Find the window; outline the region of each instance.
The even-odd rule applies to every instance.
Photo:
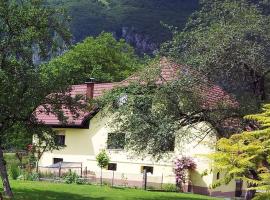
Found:
[[[108,133],[107,148],[108,149],[124,149],[125,143],[125,134],[123,133]]]
[[[63,158],[53,158],[53,164],[60,163],[58,162],[63,162]]]
[[[174,152],[175,148],[175,137],[173,136],[169,136],[165,138],[167,139],[163,141],[163,145],[159,147],[163,152]]]
[[[170,138],[172,139],[167,139],[167,143],[169,143],[165,146],[167,147],[166,150],[167,151],[174,152],[175,146],[175,137]]]
[[[109,163],[108,166],[108,170],[115,171],[117,170],[117,164],[115,163]]]
[[[142,166],[141,169],[141,173],[145,172],[143,171],[146,170],[146,173],[150,173],[153,174],[153,167],[149,166]]]
[[[243,192],[243,181],[241,180],[236,180],[235,197],[241,197]]]
[[[125,104],[126,102],[127,104],[128,98],[127,94],[122,94],[117,98],[119,99],[116,99],[113,103],[114,108],[118,108]]]
[[[220,172],[218,172],[216,178],[218,181],[220,178]]]
[[[65,146],[65,135],[61,134],[57,135],[56,135],[55,139],[55,143],[60,146]]]

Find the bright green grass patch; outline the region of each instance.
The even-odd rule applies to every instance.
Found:
[[[206,200],[216,199],[208,197],[199,195],[187,194],[164,192],[153,192],[133,189],[129,189],[104,187],[88,185],[78,185],[58,184],[43,182],[16,181],[12,181],[11,183],[15,196],[15,200],[197,200],[201,199]]]

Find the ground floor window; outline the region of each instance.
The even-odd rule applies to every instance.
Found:
[[[58,162],[63,162],[63,158],[53,158],[53,164],[60,163]]]
[[[235,193],[235,197],[241,197],[242,196],[242,192],[243,182],[242,180],[236,180],[236,186]]]
[[[220,178],[220,172],[218,172],[216,178],[218,181]]]
[[[141,169],[141,173],[145,172],[143,171],[146,170],[146,173],[150,173],[153,174],[153,167],[149,166],[142,166]]]
[[[117,170],[117,164],[115,163],[109,163],[108,166],[108,170],[115,171]]]

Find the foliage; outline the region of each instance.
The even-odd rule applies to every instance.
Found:
[[[108,149],[124,149],[125,145],[125,134],[123,133],[108,133],[107,146]]]
[[[179,1],[169,0],[122,0],[96,1],[98,0],[50,0],[50,5],[63,6],[69,11],[69,15],[72,17],[71,24],[71,30],[74,36],[75,42],[81,41],[88,36],[96,36],[103,31],[109,32],[113,32],[117,38],[123,37],[122,32],[122,28],[128,27],[130,32],[145,37],[145,39],[151,43],[159,44],[164,41],[168,40],[171,36],[170,31],[162,27],[160,20],[167,24],[177,26],[181,29],[184,25],[190,13],[192,13],[198,6],[198,0],[183,0]],[[153,53],[142,50],[144,49],[139,49],[141,53]],[[136,41],[133,42],[134,47],[135,45]]]
[[[19,176],[18,175],[17,180],[22,180],[26,181],[24,180],[31,181],[39,181],[40,175],[40,174],[36,172],[31,172],[30,170],[30,172],[26,170],[21,170],[21,172]]]
[[[96,157],[97,163],[98,161],[98,165],[100,168],[104,168],[107,167],[110,161],[110,159],[105,150],[103,148],[103,151],[102,149]]]
[[[270,198],[270,193],[268,192],[264,193],[260,193],[256,195],[253,199],[254,200],[269,200]]]
[[[175,162],[175,167],[176,183],[178,187],[182,190],[182,186],[187,182],[188,178],[189,169],[190,170],[195,170],[197,166],[193,159],[188,157],[182,157],[181,159],[177,159]]]
[[[77,173],[70,171],[69,170],[68,174],[65,175],[64,178],[65,183],[69,184],[74,183],[80,183],[79,179],[79,175],[78,177]]]
[[[210,88],[214,87],[201,76],[189,70],[189,68],[183,69],[180,67],[172,76],[172,80],[166,81],[161,72],[163,67],[169,68],[175,64],[169,61],[156,59],[158,60],[149,61],[145,68],[135,74],[122,85],[112,90],[101,97],[98,101],[99,106],[104,109],[104,115],[113,116],[108,124],[114,133],[125,133],[125,147],[136,155],[144,156],[149,154],[158,159],[160,159],[174,150],[175,142],[176,137],[183,141],[187,141],[192,137],[189,132],[184,130],[178,131],[184,127],[193,127],[198,129],[198,123],[207,121],[205,130],[199,132],[197,136],[203,138],[207,135],[213,133],[214,128],[218,129],[218,134],[222,135],[225,131],[222,125],[224,120],[233,116],[238,112],[238,108],[232,106],[229,102],[221,98],[214,106],[202,106],[208,103],[209,97],[205,97],[208,92],[202,92],[204,88]],[[182,71],[186,71],[185,76],[182,75]]]
[[[260,125],[260,129],[256,130],[248,131],[238,134],[233,135],[229,138],[223,138],[218,141],[217,146],[217,151],[209,156],[214,162],[214,167],[216,170],[224,173],[224,177],[217,181],[212,187],[216,187],[222,184],[227,184],[234,179],[239,179],[247,182],[251,194],[248,195],[254,196],[255,190],[270,192],[270,184],[269,180],[270,174],[270,170],[269,165],[270,159],[269,155],[270,155],[269,145],[270,141],[270,119],[269,115],[270,111],[270,104],[263,105],[262,113],[258,114],[250,115],[244,117],[249,120],[256,120]]]
[[[32,138],[34,130],[41,130],[33,112],[38,106],[44,103],[51,103],[51,109],[46,110],[60,110],[58,105],[58,109],[53,102],[61,100],[63,103],[72,102],[72,97],[64,94],[56,100],[55,95],[49,96],[47,95],[53,92],[67,90],[68,84],[59,84],[59,79],[53,78],[47,81],[41,77],[46,74],[42,72],[42,68],[46,68],[47,65],[39,66],[34,62],[33,55],[35,52],[44,61],[50,57],[57,54],[58,51],[64,48],[63,44],[69,45],[70,39],[70,34],[68,30],[68,23],[66,19],[65,13],[60,10],[49,7],[44,7],[43,0],[30,0],[12,1],[0,1],[0,87],[0,114],[0,169],[4,187],[4,193],[11,198],[12,194],[9,184],[3,158],[3,144],[7,139],[15,134],[12,129],[15,126],[22,127],[29,130],[32,129],[27,136]]]
[[[165,44],[163,50],[164,54],[172,57],[181,63],[192,67],[220,85],[235,96],[241,104],[245,106],[246,113],[252,112],[258,107],[258,101],[266,99],[266,81],[270,72],[269,61],[270,34],[269,29],[270,16],[265,14],[258,4],[267,1],[256,1],[254,5],[247,0],[229,0],[221,1],[217,0],[211,1],[201,0],[201,9],[193,14],[182,32],[175,32],[173,40]]]
[[[55,65],[59,68],[64,69],[75,70],[67,73],[81,74],[80,76],[91,78],[95,78],[98,82],[111,81],[118,81],[122,80],[132,73],[136,69],[136,65],[138,60],[134,54],[133,48],[127,44],[122,39],[118,41],[114,38],[112,34],[108,33],[102,33],[96,37],[88,37],[82,42],[75,45],[68,51],[61,56],[53,60],[50,64],[51,65],[49,69],[51,73],[55,73]]]
[[[20,169],[19,169],[18,165],[14,164],[10,166],[9,170],[9,174],[12,179],[15,180],[19,177],[20,173]]]
[[[162,187],[163,190],[169,192],[176,192],[177,190],[177,188],[175,184],[163,184]]]
[[[64,114],[63,107],[71,112],[72,116],[76,119],[79,115],[78,110],[85,110],[88,105],[79,100],[83,99],[82,95],[72,96],[70,92],[72,84],[85,81],[87,77],[85,70],[85,66],[80,66],[71,65],[63,67],[63,65],[52,65],[57,61],[48,62],[48,60],[57,55],[68,48],[71,40],[69,29],[68,19],[65,12],[61,9],[57,9],[47,5],[41,0],[23,0],[21,1],[12,0],[8,1],[0,1],[0,95],[0,168],[5,190],[8,196],[12,196],[8,181],[5,164],[3,157],[3,148],[11,148],[7,142],[11,141],[14,149],[25,148],[29,143],[29,138],[33,139],[33,134],[41,143],[46,141],[46,150],[57,148],[54,141],[55,133],[36,118],[39,112],[55,115],[63,124],[67,123],[67,118]],[[124,64],[119,59],[128,60],[129,49],[123,42],[117,42],[107,35],[107,38],[105,33],[102,38],[109,43],[116,46],[119,50],[128,51],[120,56],[109,51],[107,55],[94,54],[91,60],[95,63],[103,64],[106,66],[116,66],[114,62]],[[33,57],[38,57],[41,62],[37,62]],[[100,63],[101,59],[106,60]],[[109,61],[108,65],[105,61]]]

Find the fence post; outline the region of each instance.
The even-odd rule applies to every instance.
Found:
[[[81,179],[83,177],[83,173],[82,164],[81,162]]]
[[[102,187],[102,168],[101,166],[101,170],[100,183]]]
[[[144,190],[147,190],[147,171],[148,170],[144,169],[143,174],[143,180]]]
[[[163,188],[163,174],[162,172],[161,183],[161,191]]]
[[[60,162],[59,165],[59,173],[58,174],[60,179],[61,175],[61,166],[62,162]]]
[[[111,172],[113,173],[112,180],[112,188],[114,185],[114,170]]]

